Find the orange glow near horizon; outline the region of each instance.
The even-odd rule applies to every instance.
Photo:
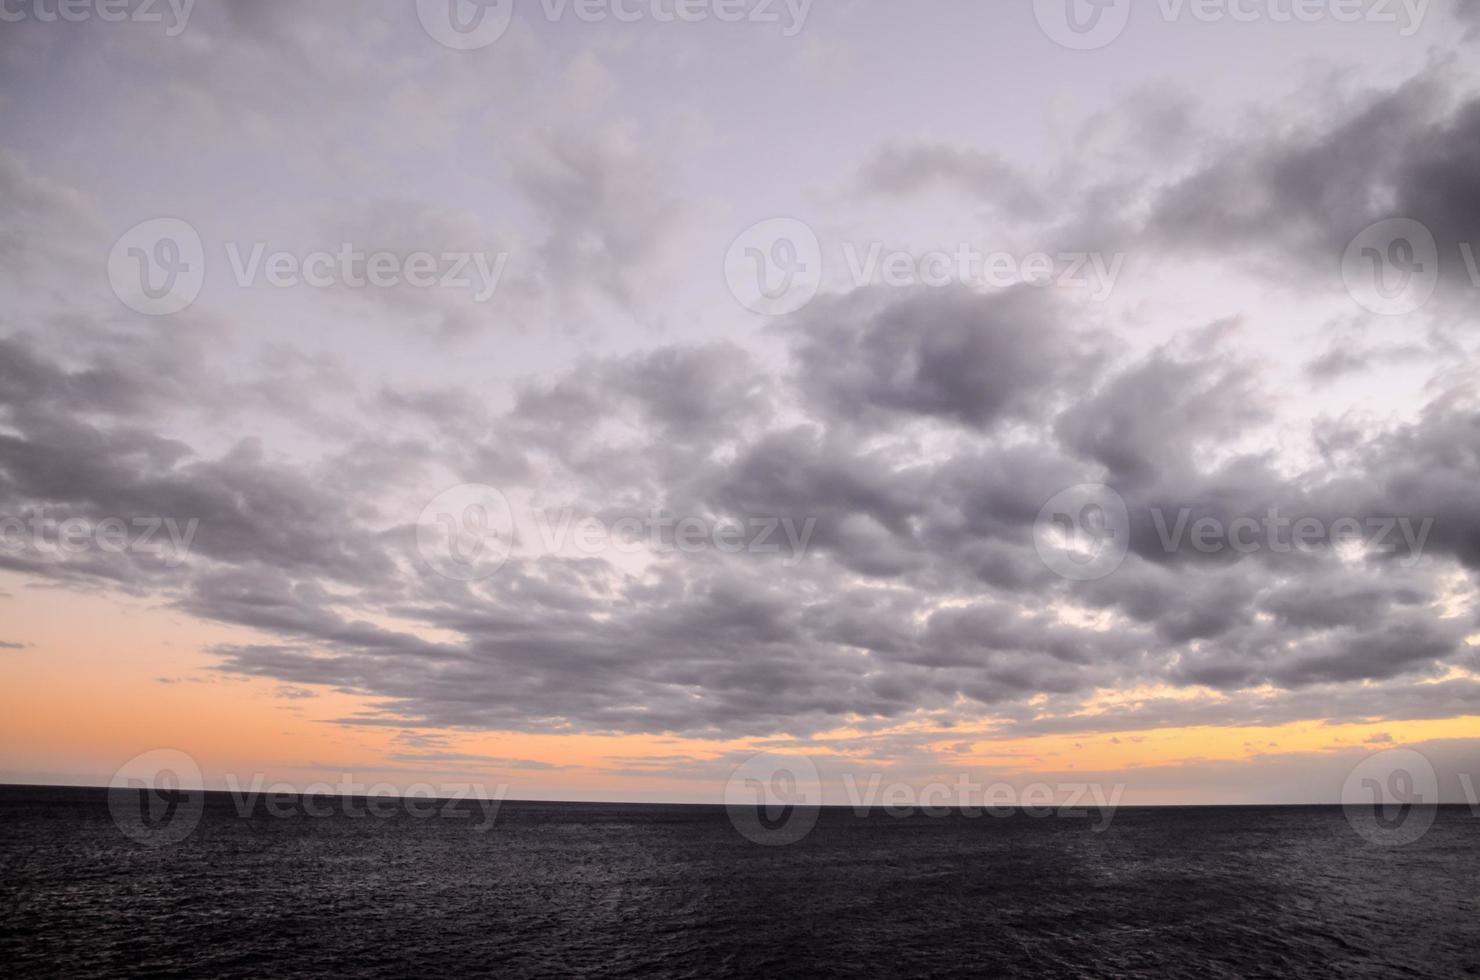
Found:
[[[776,745],[792,751],[792,740],[780,737],[723,741],[656,735],[555,734],[419,730],[420,746],[403,740],[404,729],[335,723],[368,710],[373,700],[320,687],[301,697],[278,682],[216,672],[210,647],[243,640],[243,630],[197,620],[169,607],[32,587],[11,578],[5,581],[6,640],[27,646],[0,652],[5,708],[0,714],[0,782],[105,784],[122,762],[149,749],[177,748],[196,758],[212,789],[228,774],[301,784],[351,775],[358,781],[406,786],[418,782],[484,781],[507,784],[509,799],[716,801],[733,755]],[[851,773],[887,772],[890,778],[917,783],[960,772],[1009,780],[1081,774],[1125,782],[1134,799],[1138,772],[1245,764],[1377,746],[1476,737],[1480,716],[1342,724],[1307,721],[1271,726],[1205,726],[1030,736],[994,734],[989,723],[976,730],[930,728],[917,721],[882,732],[843,727],[810,739],[811,751]],[[873,757],[870,740],[885,735],[913,740],[920,752],[908,765]],[[1102,706],[1119,700],[1112,691],[1099,699]],[[1187,796],[1197,784],[1189,769]],[[1139,795],[1158,802],[1157,791]]]

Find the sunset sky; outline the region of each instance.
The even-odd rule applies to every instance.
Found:
[[[1393,17],[1288,19],[1289,0],[1238,4],[1251,18],[1201,19],[1173,2],[1116,4],[1101,35],[1064,35],[1050,2],[816,0],[667,17],[671,3],[629,2],[585,18],[553,1],[455,2],[492,33],[448,33],[448,3],[221,0],[159,6],[161,20],[53,19],[51,0],[9,0],[0,36],[0,783],[103,784],[138,754],[172,748],[194,759],[210,789],[237,780],[500,784],[513,799],[718,801],[735,767],[759,751],[808,754],[837,803],[841,773],[901,780],[1107,781],[1137,803],[1330,801],[1370,752],[1419,748],[1456,802],[1460,766],[1480,757],[1480,261],[1480,2],[1388,3]],[[1088,545],[1051,518],[1086,485],[1109,510]],[[1318,528],[1301,548],[1283,545],[1301,518]]]

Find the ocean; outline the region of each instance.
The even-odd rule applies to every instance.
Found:
[[[1420,839],[1400,847],[1378,846],[1354,830],[1340,807],[1119,808],[1108,827],[1068,817],[856,814],[851,808],[824,808],[800,841],[768,847],[739,833],[724,806],[503,803],[490,825],[473,799],[427,817],[398,809],[383,817],[343,812],[270,814],[261,801],[244,817],[226,794],[207,794],[180,841],[136,840],[124,832],[104,790],[0,787],[1,951],[6,976],[108,975],[191,976],[400,976],[472,974],[511,977],[1379,977],[1480,977],[1480,821],[1466,807],[1441,807]]]

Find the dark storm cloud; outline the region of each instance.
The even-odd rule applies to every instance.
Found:
[[[986,430],[1002,422],[1041,420],[1049,404],[1068,387],[1084,380],[1096,359],[1094,351],[1074,337],[1052,295],[1034,287],[1022,286],[984,297],[963,287],[919,291],[900,299],[899,291],[881,288],[858,290],[842,299],[818,305],[799,325],[795,357],[800,386],[829,420],[877,424],[886,419],[930,418]]]
[[[721,343],[700,348],[669,348],[602,361],[589,361],[549,383],[525,386],[504,425],[509,435],[572,460],[595,449],[603,423],[622,422],[637,428],[643,440],[705,450],[743,435],[741,429],[765,422],[770,410],[771,380],[760,372],[751,354],[731,344]]]
[[[1385,619],[1394,605],[1411,606],[1423,603],[1428,597],[1417,589],[1397,582],[1371,581],[1356,575],[1341,576],[1334,573],[1322,581],[1293,582],[1267,592],[1262,601],[1263,609],[1273,614],[1281,625],[1296,629],[1336,629],[1344,626],[1371,627]]]
[[[1372,514],[1415,514],[1434,518],[1427,546],[1431,553],[1451,555],[1471,571],[1480,567],[1480,517],[1474,505],[1476,481],[1480,479],[1480,401],[1473,387],[1454,389],[1430,404],[1415,424],[1386,432],[1353,451],[1351,463],[1357,472],[1333,485],[1327,493],[1330,507]]]
[[[1434,232],[1442,287],[1452,295],[1471,299],[1477,287],[1471,267],[1480,257],[1480,100],[1464,91],[1452,66],[1441,64],[1394,88],[1343,96],[1321,93],[1320,111],[1289,120],[1267,115],[1230,133],[1211,134],[1197,129],[1187,100],[1172,94],[1145,91],[1118,106],[1111,120],[1094,116],[1078,135],[1080,167],[1043,178],[1051,205],[1035,216],[1057,229],[1053,236],[1083,248],[1234,260],[1286,288],[1340,287],[1341,261],[1348,246],[1363,228],[1387,218],[1415,219]],[[1007,164],[979,150],[923,145],[887,148],[863,170],[863,186],[876,193],[914,191],[944,179],[970,194],[988,186],[1011,199],[1033,199]],[[1459,11],[1473,24],[1480,18],[1470,0]],[[1325,371],[1338,373],[1347,365],[1332,355]],[[1156,176],[1146,177],[1147,164],[1155,162]]]
[[[916,566],[921,556],[914,553],[908,521],[918,508],[921,475],[895,471],[887,453],[861,454],[835,440],[827,439],[819,429],[808,427],[765,435],[718,475],[710,497],[725,513],[797,516],[817,519],[813,546],[831,551],[845,564],[867,574],[888,576]]]
[[[1104,466],[1117,487],[1164,481],[1186,467],[1196,451],[1208,444],[1227,443],[1270,416],[1266,397],[1259,390],[1257,365],[1234,359],[1218,348],[1222,335],[1234,327],[1230,324],[1218,324],[1188,336],[1185,351],[1163,347],[1066,411],[1057,422],[1058,436],[1071,450]]]
[[[1216,255],[1245,254],[1276,276],[1284,262],[1286,274],[1333,276],[1349,243],[1364,227],[1388,217],[1418,220],[1433,232],[1438,246],[1441,282],[1474,295],[1462,247],[1480,243],[1480,100],[1458,96],[1448,72],[1438,68],[1387,92],[1370,94],[1307,123],[1270,134],[1250,133],[1219,148],[1213,161],[1157,193],[1144,229],[1154,243]]]
[[[1444,86],[1435,79],[1421,78],[1378,98],[1333,125],[1308,126],[1266,138],[1249,137],[1220,153],[1213,164],[1170,186],[1154,205],[1149,226],[1167,241],[1197,247],[1267,249],[1276,244],[1294,250],[1340,246],[1372,219],[1373,192],[1401,168],[1417,140],[1439,123]]]
[[[270,461],[258,440],[246,438],[216,460],[201,459],[182,441],[160,437],[142,427],[143,419],[176,390],[149,365],[121,367],[103,361],[69,370],[42,360],[19,338],[0,341],[0,416],[14,431],[0,435],[0,507],[7,517],[137,521],[168,520],[181,529],[195,521],[198,527],[188,546],[203,558],[238,563],[254,563],[360,583],[386,575],[389,565],[373,535],[355,524],[345,499],[327,490],[310,475]],[[152,579],[161,571],[150,555],[103,553],[93,549],[77,561],[54,564],[54,574],[95,573],[107,578],[126,579],[132,570]]]

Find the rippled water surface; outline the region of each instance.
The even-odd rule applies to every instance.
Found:
[[[485,833],[475,806],[466,819],[307,817],[238,816],[228,797],[211,795],[191,836],[177,844],[149,847],[121,834],[100,791],[0,788],[1,942],[5,974],[314,975],[496,974],[503,976],[812,976],[1305,977],[1480,976],[1480,822],[1464,808],[1444,808],[1422,840],[1402,848],[1376,847],[1352,831],[1339,808],[1122,809],[1102,834],[1087,819],[856,816],[851,810],[825,810],[813,832],[792,846],[764,848],[737,834],[723,808],[505,803]]]

